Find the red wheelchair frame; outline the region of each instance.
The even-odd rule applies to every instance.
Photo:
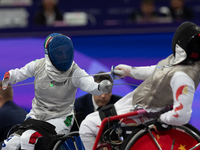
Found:
[[[108,121],[120,120],[120,119],[129,117],[133,116],[147,113],[146,111],[142,109],[142,110],[133,111],[125,114],[113,116],[103,119],[98,133],[92,150],[98,150],[103,147],[107,147],[108,150],[111,150],[111,146],[110,145],[105,143],[98,146],[100,139],[104,129],[105,125]],[[189,139],[191,136],[191,139],[187,142],[191,143],[190,145],[188,144],[190,148],[190,149],[188,147],[186,148],[190,150],[200,150],[200,132],[194,127],[190,125],[189,126],[189,131],[191,127],[192,130],[193,128],[193,132],[191,129],[191,134],[195,133],[195,131],[198,132],[196,136],[196,140],[195,138],[193,139],[191,135],[189,135]],[[148,136],[145,136],[142,143],[141,141],[139,144],[145,143],[149,144],[147,142],[145,142],[151,138],[152,143],[154,143],[153,147],[156,149],[162,150],[161,146],[160,145],[157,141],[155,137],[156,135],[155,131],[152,129],[148,129]],[[176,134],[180,134],[182,137],[182,134],[187,136],[187,131],[186,133],[188,126],[187,128],[187,124],[185,127],[179,127],[166,131],[163,131],[164,132],[165,132],[165,135],[169,133],[170,134],[174,133],[176,137]],[[171,150],[173,150],[175,139],[171,139],[169,138],[172,138],[168,136],[165,140],[169,139],[169,140],[173,141],[172,142]],[[180,145],[183,149],[180,150],[186,150],[184,147],[184,145]],[[176,142],[176,146],[177,148],[177,143],[178,139]],[[131,148],[131,150],[133,149],[135,148]],[[162,133],[162,131],[161,130],[161,135]],[[142,136],[138,137],[141,138],[141,137]],[[162,139],[164,137],[163,135]],[[148,146],[147,150],[149,148]],[[143,132],[142,134],[144,134]],[[136,149],[138,149],[137,147]],[[165,147],[164,149],[166,149]],[[137,143],[136,144],[137,146]]]
[[[132,116],[146,113],[146,111],[144,110],[139,110],[131,112],[125,114],[113,116],[109,118],[109,121],[112,121],[128,117]],[[104,118],[102,122],[98,133],[96,139],[92,150],[96,150],[96,149],[101,137],[105,124],[108,122],[108,118]]]
[[[137,115],[145,114],[147,113],[145,110],[141,109],[142,110],[133,111],[125,114],[113,116],[103,119],[92,150],[99,150],[106,147],[107,149],[108,150],[116,149],[125,150],[144,150],[148,149],[155,150],[200,150],[200,131],[191,125],[189,124],[184,125],[180,126],[172,126],[172,130],[162,131],[158,131],[158,134],[153,128],[153,126],[155,119],[151,119],[148,121],[138,125],[131,128],[132,133],[123,140],[122,141],[119,145],[113,145],[112,140],[99,144],[100,142],[101,136],[104,135],[104,128],[107,122],[109,123],[110,121],[119,120],[129,117]],[[59,140],[54,146],[53,150],[60,150],[60,145],[61,147],[64,142],[66,142],[66,139],[73,139],[74,136],[79,137],[79,135],[78,131],[73,133],[73,132],[60,138]],[[75,141],[74,139],[73,141],[76,149],[78,150],[78,146]]]

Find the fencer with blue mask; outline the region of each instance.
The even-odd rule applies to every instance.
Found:
[[[51,33],[46,39],[44,43],[45,54],[45,58],[38,59],[27,64],[23,67],[19,69],[18,68],[10,70],[5,73],[3,80],[3,86],[5,90],[9,83],[14,84],[18,82],[22,81],[30,77],[35,77],[34,84],[35,96],[32,102],[32,108],[28,114],[25,121],[20,125],[14,128],[11,135],[4,142],[2,146],[2,150],[16,150],[20,148],[25,150],[46,149],[51,140],[49,137],[55,136],[57,134],[68,134],[71,128],[74,121],[73,108],[75,99],[75,95],[78,87],[82,90],[86,92],[90,93],[94,95],[100,95],[104,93],[109,93],[112,88],[112,84],[109,80],[105,80],[100,83],[94,82],[93,77],[89,75],[74,62],[74,49],[73,44],[71,40],[68,36],[63,35],[59,33]]]

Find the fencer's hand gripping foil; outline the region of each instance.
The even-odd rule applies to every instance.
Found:
[[[110,93],[112,89],[113,85],[109,80],[104,80],[100,82],[98,87],[99,91],[100,91],[107,94],[108,93]]]
[[[5,73],[4,76],[2,83],[2,88],[3,90],[7,89],[9,83],[10,75],[9,71]]]
[[[116,66],[112,66],[111,68],[111,72],[110,73],[113,79],[120,79],[124,78],[124,76],[120,76],[118,73],[118,69],[116,72],[115,67]],[[121,70],[120,72],[122,72]]]

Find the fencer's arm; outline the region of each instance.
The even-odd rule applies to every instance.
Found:
[[[73,77],[75,77],[75,78],[73,78],[72,78],[72,82],[75,87],[79,87],[82,90],[91,94],[95,95],[99,95],[103,94],[102,92],[98,90],[98,86],[99,84],[95,82],[94,81],[93,77],[88,75],[85,71],[85,70],[79,68],[75,70],[72,76]],[[76,77],[79,77],[80,77],[80,78],[76,78]],[[84,76],[86,76],[88,77],[84,77]],[[81,77],[79,76],[82,76],[82,77]]]
[[[156,67],[154,64],[153,66],[139,67],[132,67],[130,73],[131,77],[139,80],[145,80],[146,79],[152,74]]]
[[[34,75],[35,65],[36,61],[31,61],[31,62],[27,64],[23,67],[19,69],[19,68],[9,70],[9,72],[10,76],[9,81],[11,84],[15,84],[16,83],[24,80],[30,77],[33,77]]]
[[[135,79],[140,80],[144,80],[146,79],[152,74],[156,67],[156,65],[149,66],[133,67],[128,65],[120,64],[121,65],[117,65],[114,69],[114,74],[121,77],[128,76],[129,76]]]
[[[188,123],[191,117],[192,111],[192,104],[194,96],[195,90],[195,85],[192,79],[186,74],[182,72],[178,72],[174,74],[171,80],[170,84],[173,91],[173,97],[174,101],[173,106],[173,110],[167,112],[161,115],[160,118],[162,122],[173,125],[182,125]]]

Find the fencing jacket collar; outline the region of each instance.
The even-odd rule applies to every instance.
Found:
[[[67,78],[71,72],[72,71],[72,67],[74,63],[74,61],[71,66],[67,71],[63,72],[60,71],[55,68],[51,62],[48,55],[45,54],[45,59],[46,65],[45,63],[45,68],[49,77],[50,78],[55,81],[58,82],[63,82],[67,80]]]
[[[175,53],[176,51],[175,55],[176,56],[172,58],[170,63],[171,65],[175,65],[180,63],[186,59],[187,55],[185,51],[186,50],[184,50],[177,44],[176,43]]]

